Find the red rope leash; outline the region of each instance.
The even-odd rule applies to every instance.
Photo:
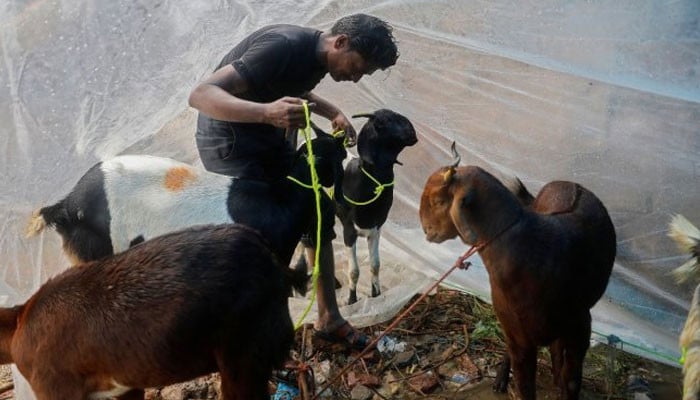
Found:
[[[402,313],[376,338],[369,344],[365,348],[358,356],[350,362],[331,380],[327,381],[321,389],[316,393],[312,399],[317,399],[319,395],[325,391],[345,373],[349,370],[352,365],[359,360],[370,350],[387,334],[395,328],[401,320],[407,316],[415,307],[419,303],[451,273],[456,269],[467,269],[471,264],[466,260],[482,248],[485,244],[472,245],[462,256],[458,258],[453,266],[447,271],[435,282],[415,301]]]

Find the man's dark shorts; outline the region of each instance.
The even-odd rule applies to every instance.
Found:
[[[200,157],[205,168],[209,171],[242,178],[272,181],[284,178],[290,170],[294,155],[294,150],[287,142],[284,129],[262,124],[252,124],[236,123],[216,120],[200,114],[197,125],[196,142]]]
[[[235,221],[245,223],[255,228],[273,231],[272,225],[281,223],[273,218],[277,215],[285,215],[286,203],[289,199],[285,192],[292,182],[286,179],[294,158],[294,152],[284,136],[284,130],[256,124],[236,124],[199,116],[196,142],[200,157],[205,168],[209,171],[238,178],[233,180],[231,193],[237,198],[229,200],[229,211]],[[321,195],[322,230],[322,243],[327,243],[336,237],[334,229],[335,217],[335,206],[327,196]],[[311,204],[313,212],[304,222],[304,244],[313,245],[316,241],[317,232],[315,204]],[[260,209],[268,211],[261,220],[248,220],[248,216],[260,216]]]

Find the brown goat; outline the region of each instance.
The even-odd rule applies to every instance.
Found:
[[[290,270],[281,264],[265,240],[255,231],[240,224],[200,226],[154,238],[118,254],[71,268],[48,281],[24,305],[0,309],[0,363],[14,363],[30,384],[38,400],[56,400],[118,397],[122,399],[141,398],[143,388],[162,386],[187,380],[216,371],[220,371],[223,399],[269,399],[267,383],[273,368],[280,366],[287,357],[293,341],[293,325],[288,311],[287,294],[294,280]]]
[[[595,195],[576,183],[560,181],[547,183],[529,206],[530,195],[514,194],[492,175],[477,166],[458,167],[456,162],[453,166],[441,168],[428,178],[421,198],[420,219],[428,241],[441,242],[459,236],[464,243],[481,245],[479,252],[489,275],[493,307],[506,337],[507,352],[494,383],[494,391],[506,392],[511,362],[518,393],[523,400],[535,399],[536,358],[538,346],[549,346],[552,360],[552,372],[561,399],[577,399],[581,386],[583,360],[589,346],[591,327],[590,309],[605,292],[616,254],[616,238],[613,225],[604,206]]]

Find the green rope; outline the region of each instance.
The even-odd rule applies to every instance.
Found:
[[[603,337],[608,338],[608,342],[610,342],[609,338],[614,337],[616,342],[622,343],[623,347],[626,345],[641,351],[641,352],[655,356],[659,358],[667,360],[673,362],[678,362],[678,359],[669,355],[655,351],[645,347],[629,342],[627,342],[619,338],[614,335],[606,335],[600,332],[593,330],[591,332]]]
[[[287,176],[286,178],[291,181],[298,184],[300,186],[309,189],[313,189],[313,185],[311,184],[306,184],[291,176]]]
[[[311,128],[309,110],[306,100],[303,104],[305,116],[305,128],[302,129],[305,137],[308,155],[307,160],[311,174],[311,187],[314,191],[316,205],[317,223],[315,254],[314,264],[312,276],[312,280],[313,288],[310,300],[308,305],[295,325],[295,331],[299,328],[308,314],[315,300],[317,288],[318,277],[320,272],[319,261],[321,237],[321,219],[320,196],[320,186],[318,176],[315,167],[315,159],[313,153],[311,142]],[[294,178],[288,176],[287,178],[309,189],[309,185],[304,184]]]
[[[383,184],[366,171],[363,167],[360,167],[361,171],[377,185],[374,190],[375,196],[371,199],[367,201],[361,202],[355,201],[351,199],[344,195],[345,200],[352,204],[356,206],[362,206],[370,204],[377,200],[380,197],[385,188],[395,185],[393,181],[387,184]]]
[[[343,143],[344,147],[349,147],[349,139],[345,134],[344,130],[339,130],[332,133],[331,132],[331,136],[335,138],[344,137]]]
[[[683,346],[682,349],[682,354],[680,360],[679,358],[679,363],[682,365],[684,365],[686,360],[687,354],[687,347]]]

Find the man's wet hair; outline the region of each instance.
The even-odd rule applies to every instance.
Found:
[[[331,34],[335,35],[344,34],[348,36],[350,49],[356,51],[363,57],[366,62],[375,67],[383,70],[394,65],[399,57],[396,41],[392,33],[393,29],[388,23],[376,17],[364,14],[354,14],[340,18],[331,29]]]

